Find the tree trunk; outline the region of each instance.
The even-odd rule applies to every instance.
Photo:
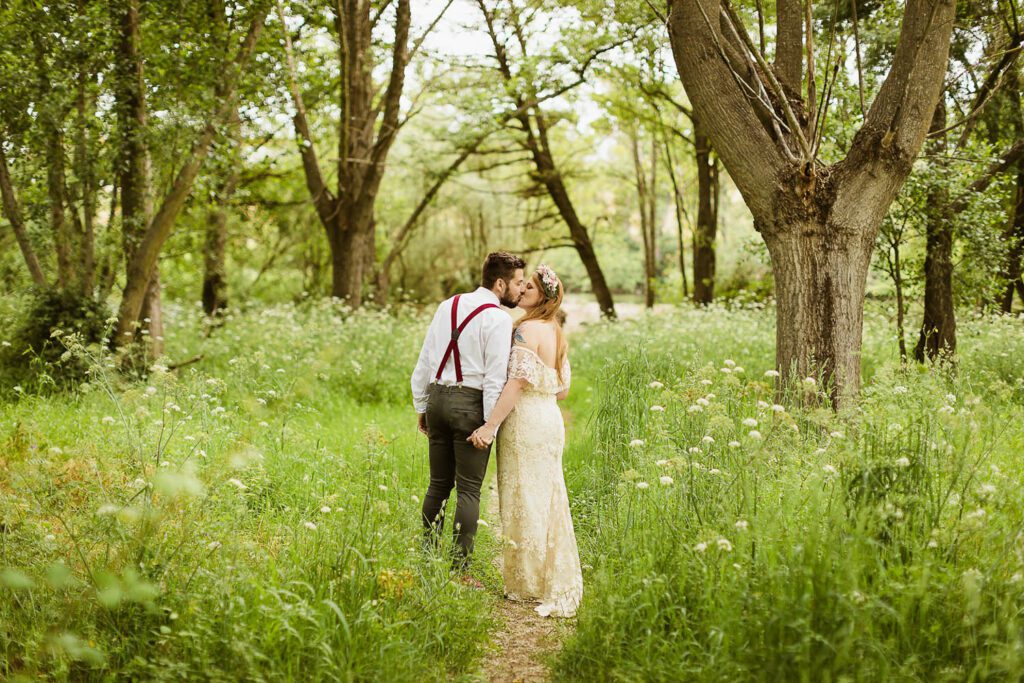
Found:
[[[677,69],[694,110],[750,210],[771,254],[776,282],[777,314],[777,364],[783,383],[794,376],[814,376],[828,387],[834,408],[844,408],[859,393],[863,298],[871,251],[885,213],[904,182],[921,147],[942,89],[956,7],[952,0],[906,0],[902,25],[890,68],[844,158],[829,166],[815,158],[815,141],[806,134],[807,113],[813,110],[800,93],[799,22],[789,16],[799,8],[789,0],[778,26],[781,85],[750,38],[734,9],[720,0],[669,0],[668,27]]]
[[[531,155],[536,171],[536,176],[547,192],[569,230],[571,240],[587,272],[591,287],[603,316],[609,318],[616,318],[613,298],[598,261],[589,233],[579,218],[554,159],[548,139],[548,125],[536,93],[530,90],[531,85],[514,76],[504,38],[499,37],[495,11],[489,10],[483,0],[478,0],[477,4],[483,14],[500,73],[516,105],[512,118],[518,122],[524,145]],[[516,37],[522,57],[527,58],[524,32],[516,12],[511,12],[506,29]]]
[[[781,230],[764,231],[765,241],[772,259],[777,307],[776,366],[788,377],[802,378],[811,377],[827,389],[834,404],[839,405],[845,396],[854,395],[859,391],[864,288],[871,256],[872,242],[854,237],[828,226],[813,222],[803,222],[798,225],[788,224]]]
[[[226,259],[228,204],[238,185],[239,175],[235,166],[218,188],[215,205],[208,214],[204,256],[204,274],[202,290],[202,303],[205,314],[211,317],[217,315],[227,306]]]
[[[682,294],[684,300],[689,298],[689,291],[686,270],[686,264],[684,242],[683,218],[685,210],[683,204],[682,195],[675,172],[673,159],[671,153],[670,146],[666,140],[665,145],[666,161],[673,190],[673,194],[677,232],[677,243],[679,255],[679,264],[682,282]]]
[[[929,189],[927,206],[924,308],[923,320],[914,354],[918,362],[954,354],[956,349],[956,324],[952,285],[953,216],[950,209],[950,198],[941,181]],[[928,144],[930,154],[937,158],[940,165],[944,165],[946,148],[944,137],[940,136],[930,140]],[[936,132],[946,128],[946,112],[944,104],[940,99],[933,116],[931,130]]]
[[[35,285],[41,288],[47,286],[47,282],[39,261],[28,235],[10,176],[2,139],[0,139],[0,199],[2,199],[4,214],[10,222],[27,267]]]
[[[91,100],[87,95],[86,91],[89,78],[83,68],[78,75],[76,105],[78,112],[78,126],[75,156],[76,175],[79,179],[79,188],[82,211],[80,285],[83,295],[91,298],[94,294],[96,274],[95,239],[95,214],[96,196],[94,166],[93,160],[89,153],[89,120]]]
[[[693,270],[694,278],[693,299],[696,304],[707,305],[713,301],[716,265],[715,247],[717,226],[714,197],[715,191],[714,173],[712,166],[714,162],[711,156],[711,144],[705,127],[698,118],[694,118],[694,135],[698,188],[698,209],[696,229],[693,236]]]
[[[652,225],[655,215],[653,207],[654,175],[649,179],[640,154],[639,131],[634,129],[630,134],[634,164],[643,249],[644,265],[644,281],[643,285],[646,309],[653,308],[655,298],[654,285],[655,274],[654,269],[655,232]]]
[[[1007,232],[1009,247],[1005,269],[1006,287],[1001,304],[1001,308],[1004,313],[1011,313],[1013,306],[1013,297],[1015,289],[1022,303],[1024,303],[1024,277],[1022,277],[1022,253],[1024,253],[1024,162],[1018,162],[1018,172],[1016,176],[1016,189],[1010,209],[1010,216],[1009,227]]]
[[[225,64],[223,76],[215,91],[217,107],[202,130],[198,134],[187,157],[133,252],[127,259],[127,277],[118,312],[118,319],[113,339],[115,346],[124,345],[141,313],[146,299],[159,290],[150,287],[150,280],[154,277],[160,252],[173,227],[175,221],[191,191],[195,179],[208,153],[217,128],[228,120],[233,109],[239,75],[250,59],[265,18],[262,10],[257,10],[251,21],[245,38],[233,61]],[[124,200],[122,196],[122,215],[125,215]]]

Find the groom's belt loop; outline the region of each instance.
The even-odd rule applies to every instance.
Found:
[[[457,342],[463,330],[474,317],[483,311],[490,308],[499,308],[494,304],[484,304],[473,310],[459,325],[457,321],[458,306],[461,295],[455,295],[451,310],[451,339],[434,378],[439,381],[450,356],[454,359],[457,383],[461,384],[463,380],[459,350]]]

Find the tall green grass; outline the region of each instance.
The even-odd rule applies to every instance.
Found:
[[[443,680],[474,676],[488,641],[493,597],[452,582],[444,556],[425,555],[420,545],[419,499],[427,483],[426,446],[415,430],[407,380],[426,322],[414,316],[351,311],[326,302],[235,315],[208,337],[196,309],[171,309],[168,346],[184,356],[204,354],[203,361],[172,373],[158,367],[142,384],[118,379],[99,350],[70,347],[94,365],[89,381],[75,394],[43,398],[25,395],[0,406],[0,678],[76,680],[129,679],[288,680]],[[492,582],[488,544],[481,549],[480,574]]]
[[[570,495],[585,568],[585,594],[576,632],[555,662],[556,680],[1019,680],[1024,674],[1024,500],[1021,496],[1024,408],[1021,373],[1024,342],[1019,320],[970,319],[962,327],[962,363],[953,371],[900,366],[887,350],[892,343],[878,317],[868,315],[865,364],[869,376],[860,405],[848,415],[776,405],[773,391],[771,315],[761,311],[712,309],[595,328],[574,346],[574,372],[594,375],[591,419],[576,428],[567,457]],[[814,390],[809,382],[795,392]]]

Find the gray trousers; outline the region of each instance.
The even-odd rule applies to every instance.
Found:
[[[480,494],[491,450],[490,446],[485,450],[478,449],[466,440],[470,434],[484,424],[482,391],[466,387],[430,384],[426,414],[429,443],[430,482],[421,507],[426,536],[433,544],[437,543],[444,524],[444,509],[453,487],[457,494],[453,532],[457,554],[456,565],[466,566],[472,551],[479,518]]]

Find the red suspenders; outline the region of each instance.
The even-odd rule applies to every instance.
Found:
[[[476,315],[489,308],[499,308],[494,304],[484,304],[475,309],[465,318],[461,324],[457,324],[457,314],[460,295],[454,297],[451,312],[451,340],[444,354],[434,379],[439,382],[450,355],[454,360],[457,382],[461,384],[463,380],[458,343],[458,338],[468,324]]]

